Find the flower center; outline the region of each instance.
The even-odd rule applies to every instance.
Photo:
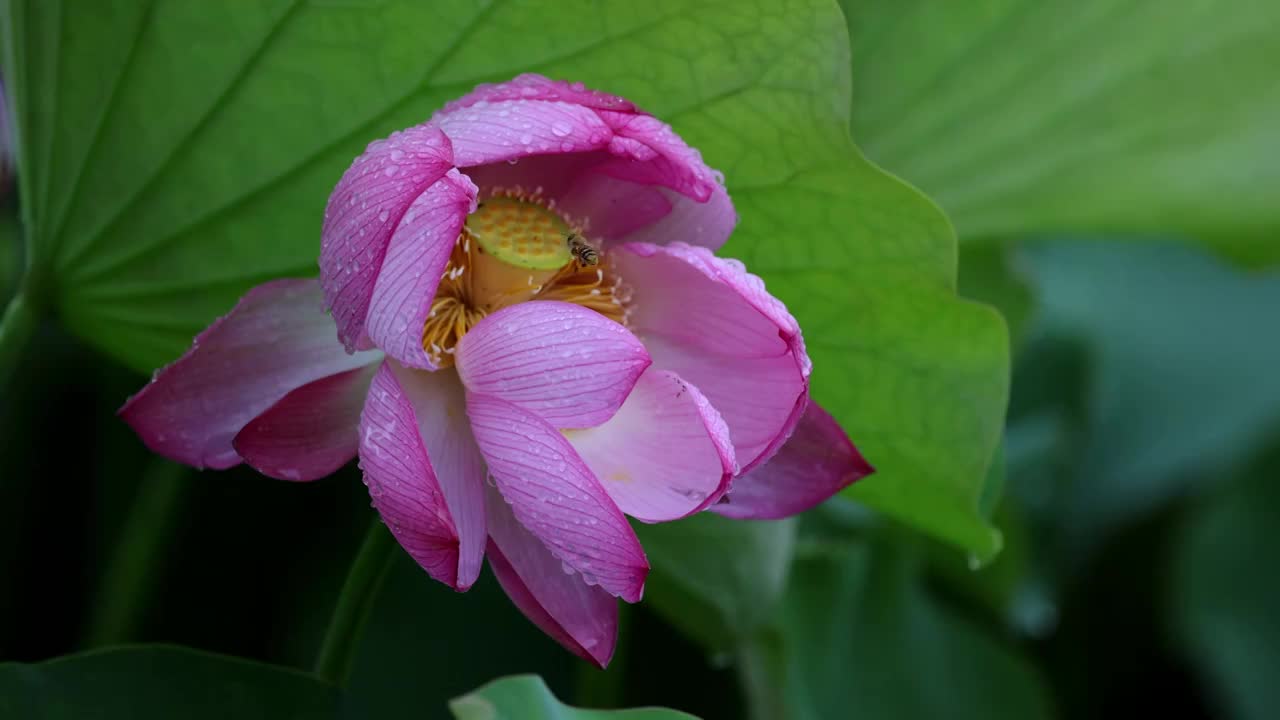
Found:
[[[495,190],[469,215],[452,251],[423,330],[422,343],[429,356],[440,368],[453,365],[452,353],[459,339],[486,315],[507,306],[532,300],[554,300],[578,304],[596,311],[620,323],[626,324],[628,298],[606,255],[585,240],[578,228],[554,210],[554,202],[517,188],[513,190]]]

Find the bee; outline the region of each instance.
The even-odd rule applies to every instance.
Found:
[[[597,250],[590,245],[577,233],[571,232],[566,238],[569,251],[579,265],[587,267],[596,266],[599,262],[599,254]]]

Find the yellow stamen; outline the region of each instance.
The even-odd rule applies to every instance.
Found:
[[[626,325],[628,297],[619,278],[614,274],[608,254],[592,248],[595,265],[584,265],[581,250],[571,250],[571,237],[584,244],[581,231],[553,210],[551,202],[517,189],[513,191],[496,190],[469,217],[456,241],[423,329],[422,346],[440,368],[453,365],[452,353],[459,339],[489,313],[517,303],[533,300],[554,300],[582,305]]]

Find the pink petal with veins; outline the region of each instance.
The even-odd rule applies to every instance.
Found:
[[[458,343],[454,357],[461,380],[470,392],[489,395],[523,407],[558,428],[587,428],[607,421],[619,408],[651,360],[642,343],[623,326],[588,308],[563,302],[537,301],[509,306],[481,320]]]
[[[291,392],[243,428],[234,438],[233,446],[245,462],[260,472],[273,478],[296,481],[316,480],[332,474],[356,456],[359,443],[358,425],[369,386],[378,366],[370,365],[316,380]]]
[[[374,506],[401,546],[434,578],[459,591],[469,588],[479,571],[474,549],[461,548],[464,539],[476,540],[473,534],[460,535],[440,480],[419,427],[413,404],[388,361],[381,365],[370,387],[360,425],[360,463]],[[459,423],[439,431],[460,430]],[[452,471],[457,467],[441,466],[440,471]]]
[[[245,426],[290,393],[310,383],[377,362],[382,353],[370,352],[349,355],[334,337],[332,319],[324,312],[321,288],[315,280],[284,279],[266,283],[250,290],[226,316],[222,317],[196,337],[191,348],[179,360],[157,372],[150,383],[126,402],[119,413],[151,450],[167,458],[196,467],[228,468],[242,461],[232,441]]]
[[[376,281],[370,302],[366,333],[374,344],[406,366],[434,370],[436,366],[422,346],[422,334],[436,290],[467,215],[475,206],[476,188],[469,178],[451,169],[445,176],[424,191],[408,208],[391,238],[384,263]]]
[[[794,432],[771,459],[750,472],[734,480],[731,492],[724,502],[712,506],[711,510],[727,517],[743,519],[777,519],[805,511],[824,501],[845,487],[874,472],[835,420],[811,399]]]
[[[670,371],[650,369],[643,375],[616,415],[602,425],[584,430],[566,431],[565,435],[617,505],[624,513],[646,522],[660,522],[678,519],[703,509],[720,498],[737,471],[727,425],[698,389]]]
[[[649,565],[636,536],[623,515],[558,429],[529,411],[495,397],[468,392],[467,407],[474,434],[501,495],[510,505],[515,516],[567,569],[576,572],[586,582],[632,603],[640,600]]]
[[[371,143],[344,174],[328,199],[322,229],[319,265],[326,306],[332,310],[339,337],[348,350],[367,349],[364,331],[375,282],[383,266],[389,243],[405,214],[418,197],[447,173],[454,164],[453,153],[448,139],[440,129],[429,125],[418,125]]]
[[[488,521],[490,532],[488,555],[490,566],[502,587],[520,611],[551,637],[575,654],[603,668],[609,663],[616,645],[618,614],[617,600],[600,587],[586,585],[579,574],[564,572],[561,561],[555,558],[543,543],[520,524],[501,495],[491,489],[488,494]]]
[[[619,272],[633,289],[631,327],[643,338],[657,368],[671,370],[698,388],[727,422],[742,473],[767,460],[789,436],[807,403],[810,364],[798,325],[782,303],[768,293],[760,279],[747,273],[740,262],[715,257],[708,249],[679,243],[663,246],[629,242],[613,250],[613,260]]]

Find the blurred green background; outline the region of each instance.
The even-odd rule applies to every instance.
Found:
[[[1279,4],[1247,1],[1032,0],[708,3],[534,2],[10,1],[3,5],[3,71],[21,158],[0,219],[0,301],[22,292],[37,312],[0,388],[0,664],[0,708],[15,717],[132,717],[244,712],[274,717],[446,717],[446,702],[504,674],[537,673],[561,700],[594,707],[664,706],[712,718],[1119,718],[1158,711],[1168,718],[1272,718],[1280,704],[1280,573],[1280,331],[1280,239]],[[354,466],[311,485],[276,483],[247,470],[195,473],[150,456],[114,413],[125,398],[247,287],[270,276],[314,273],[320,208],[339,171],[368,140],[428,116],[445,98],[528,69],[626,94],[671,123],[724,171],[743,222],[725,252],[743,258],[799,316],[815,358],[815,390],[881,472],[797,520],[749,524],[708,516],[638,529],[654,568],[643,603],[625,608],[619,651],[607,672],[586,667],[526,622],[487,574],[464,596],[432,581],[401,553],[374,605],[343,692],[296,674],[190,653],[141,648],[42,664],[56,657],[120,644],[173,644],[305,671],[311,667],[345,576],[374,514]]]

